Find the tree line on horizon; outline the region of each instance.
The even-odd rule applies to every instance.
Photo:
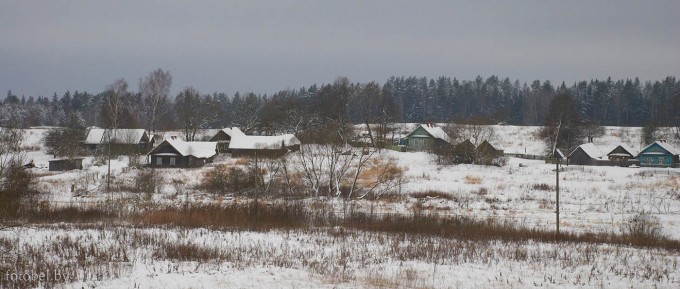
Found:
[[[169,72],[157,69],[144,78],[140,78],[138,91],[132,91],[124,79],[117,79],[103,91],[95,94],[82,91],[67,92],[49,97],[18,96],[9,91],[0,107],[0,125],[6,127],[25,127],[38,126],[144,128],[150,130],[184,129],[188,133],[203,128],[218,128],[238,126],[247,131],[259,133],[299,133],[303,131],[361,123],[385,124],[399,122],[463,122],[472,118],[483,118],[494,124],[527,125],[545,125],[550,119],[551,103],[560,95],[569,95],[573,112],[581,121],[600,125],[672,127],[680,126],[680,81],[670,75],[662,80],[642,82],[638,79],[578,81],[569,87],[563,83],[556,86],[549,81],[525,83],[495,76],[463,80],[443,76],[438,78],[416,77],[391,77],[384,82],[353,83],[343,76],[331,83],[280,91],[270,95],[238,92],[231,96],[224,93],[202,93],[190,86],[182,89],[177,96],[169,95],[172,79]]]

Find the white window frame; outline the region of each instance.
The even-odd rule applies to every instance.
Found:
[[[170,157],[170,166],[176,166],[176,161],[175,157]]]
[[[162,166],[163,164],[162,157],[158,156],[156,158],[156,166]]]

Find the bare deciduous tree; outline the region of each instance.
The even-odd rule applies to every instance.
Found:
[[[584,125],[583,126],[582,131],[584,136],[586,137],[588,142],[593,142],[594,137],[599,137],[603,136],[605,132],[604,127],[600,125],[597,121],[587,121],[582,124]]]
[[[172,82],[172,77],[169,71],[164,71],[160,68],[158,68],[145,77],[140,79],[139,84],[139,91],[143,98],[147,115],[149,119],[150,130],[155,134],[156,122],[160,114],[159,109],[162,101],[166,100],[169,93]]]
[[[117,80],[112,84],[107,86],[105,96],[105,114],[108,118],[111,131],[107,134],[108,138],[107,144],[108,148],[107,159],[108,166],[107,177],[107,192],[110,192],[111,164],[111,139],[117,137],[116,134],[126,103],[126,97],[129,95],[127,90],[128,86],[127,82],[122,78]]]
[[[497,137],[495,129],[492,124],[490,118],[474,117],[469,119],[452,122],[446,125],[444,129],[449,136],[451,140],[452,145],[451,149],[458,150],[460,151],[453,153],[464,153],[463,159],[471,158],[472,162],[476,162],[480,157],[476,149],[483,141],[493,142],[497,140]],[[467,140],[469,140],[473,147],[470,149],[461,144]],[[450,160],[454,160],[457,158],[444,158],[443,163],[450,159]],[[446,150],[442,153],[448,153]]]
[[[109,128],[113,129],[117,129],[120,123],[125,107],[126,103],[126,99],[125,99],[128,95],[128,84],[122,77],[106,87],[105,98],[106,117],[108,118],[109,122]]]

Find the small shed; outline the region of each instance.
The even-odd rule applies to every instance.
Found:
[[[636,154],[633,149],[624,143],[619,144],[606,155],[611,163],[611,164],[625,167],[630,166],[635,158]]]
[[[499,157],[503,155],[503,150],[499,149],[498,149],[486,140],[484,140],[477,148],[478,155],[481,157],[488,158],[494,158]]]
[[[503,150],[498,149],[486,140],[485,139],[482,143],[477,146],[476,150],[477,154],[477,158],[475,162],[478,164],[485,164],[487,165],[496,164],[498,159],[503,156]]]
[[[450,138],[441,127],[437,127],[431,124],[421,124],[413,131],[406,136],[406,146],[409,151],[429,151],[444,148],[451,148],[451,142]]]
[[[217,142],[187,142],[175,139],[166,139],[147,154],[150,158],[149,161],[149,165],[153,167],[180,167],[184,168],[189,167],[200,167],[207,163],[210,163],[218,153]]]
[[[554,152],[549,156],[554,159],[561,160],[567,159],[567,158],[564,154],[560,149],[556,148]]]
[[[575,149],[568,157],[568,164],[573,165],[598,165],[598,161],[604,154],[592,143],[587,143],[581,145]]]
[[[642,149],[638,156],[640,162],[640,166],[645,167],[677,167],[680,162],[680,150],[679,150],[668,143],[664,140],[659,140],[655,142]]]
[[[461,142],[457,144],[453,147],[453,158],[455,163],[459,163],[470,164],[474,162],[475,158],[476,149],[473,143],[469,139]]]
[[[49,171],[67,171],[77,169],[82,169],[82,158],[75,158],[71,159],[56,159],[50,160],[48,161],[49,165]]]

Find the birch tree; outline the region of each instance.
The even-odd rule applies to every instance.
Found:
[[[144,103],[146,112],[149,119],[149,128],[152,133],[155,133],[156,123],[158,118],[161,113],[159,110],[162,103],[166,100],[169,93],[172,82],[172,77],[169,71],[163,71],[160,67],[139,80],[139,92],[141,93]]]

